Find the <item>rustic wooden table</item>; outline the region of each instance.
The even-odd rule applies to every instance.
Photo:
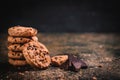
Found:
[[[78,72],[66,71],[61,69],[57,67],[53,67],[51,66],[47,69],[46,70],[42,70],[34,69],[28,66],[22,67],[14,67],[8,64],[7,59],[7,34],[0,34],[0,66],[1,64],[0,73],[0,79],[3,80],[120,80],[120,38],[119,36],[120,34],[111,34],[93,33],[51,33],[39,33],[38,35],[39,41],[46,45],[50,52],[50,55],[53,56],[59,54],[72,54],[76,55],[86,62],[88,66],[88,68],[86,69],[82,69]]]

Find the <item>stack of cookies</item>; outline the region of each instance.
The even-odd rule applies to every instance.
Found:
[[[37,30],[31,27],[15,26],[10,28],[9,27],[8,32],[9,36],[8,37],[8,62],[13,65],[16,66],[23,66],[28,64],[33,67],[40,68],[38,69],[43,69],[47,68],[50,64],[51,63],[51,59],[49,53],[49,52],[45,45],[38,41],[38,38],[36,37],[37,33]]]
[[[38,41],[38,38],[36,37],[37,33],[37,30],[33,28],[29,27],[17,26],[15,26],[8,29],[8,31],[9,36],[8,37],[8,62],[13,65],[16,66],[23,66],[28,64],[24,57],[23,52],[22,53],[23,49],[23,45],[31,41]]]

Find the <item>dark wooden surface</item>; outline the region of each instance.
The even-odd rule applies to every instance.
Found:
[[[50,55],[52,56],[60,54],[72,54],[76,55],[86,62],[88,66],[88,68],[86,69],[82,69],[78,72],[66,71],[61,69],[57,67],[53,67],[51,66],[47,69],[46,70],[42,70],[34,69],[29,66],[21,67],[14,67],[8,64],[7,61],[8,57],[7,59],[7,34],[0,34],[0,66],[1,64],[0,73],[0,79],[3,80],[45,80],[120,80],[120,39],[119,34],[115,34],[89,33],[82,33],[84,34],[76,33],[40,33],[36,36],[38,36],[40,42],[44,43],[49,50],[50,51]]]

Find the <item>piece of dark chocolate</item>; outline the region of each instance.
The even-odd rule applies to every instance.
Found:
[[[72,65],[73,69],[71,70],[78,71],[79,71],[81,67],[81,63],[78,62],[80,61],[72,61],[72,63],[73,67]]]
[[[86,63],[80,59],[79,58],[79,63],[81,63],[81,69],[86,69],[88,67]]]
[[[73,71],[80,71],[78,70],[83,69],[87,68],[87,67],[86,63],[81,60],[79,60],[81,59],[73,55],[69,55],[68,58],[69,65],[69,69]]]
[[[74,60],[74,56],[70,54],[69,56],[68,54],[68,57],[69,67],[72,67],[72,61]]]
[[[70,69],[74,71],[79,71],[81,67],[81,63],[79,63],[79,61],[76,56],[72,55],[68,56],[70,57],[69,60],[71,64],[69,65],[71,66]]]

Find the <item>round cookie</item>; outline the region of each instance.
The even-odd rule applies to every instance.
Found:
[[[50,58],[48,50],[43,44],[39,42],[32,41],[30,42],[29,42],[25,44],[24,44],[23,48],[24,46],[23,50],[23,54],[25,58],[28,63],[29,64],[34,67],[36,67],[40,69],[44,69],[48,67],[49,66],[51,62],[51,58]]]
[[[26,61],[27,60],[16,60],[9,58],[8,61],[11,65],[16,66],[24,66],[28,64]]]
[[[38,38],[36,36],[30,37],[18,37],[8,36],[8,42],[13,43],[26,43],[32,41],[38,41]]]
[[[18,59],[24,59],[23,53],[21,52],[8,51],[8,56],[9,58]]]
[[[31,27],[17,26],[15,26],[8,29],[8,34],[11,36],[25,36],[23,37],[27,36],[26,37],[32,36],[36,36],[37,32],[37,30]]]
[[[56,56],[53,56],[51,59],[51,64],[55,66],[60,66],[68,60],[68,55],[60,55]]]
[[[14,44],[8,43],[8,50],[13,51],[22,51],[23,50],[23,46],[22,48],[23,44]]]

